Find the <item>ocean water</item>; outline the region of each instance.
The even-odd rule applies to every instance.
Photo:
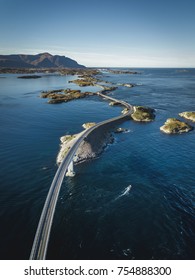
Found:
[[[195,130],[181,135],[165,135],[158,129],[170,117],[178,117],[179,112],[195,110],[195,69],[135,69],[140,73],[136,75],[114,74],[104,71],[99,78],[114,83],[133,83],[137,85],[132,88],[120,87],[110,95],[134,105],[148,105],[156,110],[156,121],[146,124],[127,121],[120,126],[128,129],[128,133],[114,134],[114,140],[97,159],[75,166],[76,176],[72,178],[65,178],[61,190],[54,218],[47,256],[48,259],[195,259],[195,253]],[[112,107],[105,101],[96,96],[60,104],[47,104],[46,99],[39,98],[40,92],[44,90],[70,87],[75,88],[79,87],[67,81],[76,78],[72,76],[44,75],[39,79],[17,79],[17,75],[0,75],[0,219],[1,223],[0,238],[0,259],[28,259],[39,219],[49,187],[57,169],[56,158],[60,143],[59,139],[62,135],[76,133],[82,130],[81,125],[86,122],[98,122],[120,114],[122,107]],[[95,91],[99,89],[90,87],[84,90]]]

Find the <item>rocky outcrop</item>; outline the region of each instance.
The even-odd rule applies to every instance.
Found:
[[[121,103],[116,101],[113,101],[108,104],[111,106],[121,105]]]
[[[96,93],[88,92],[81,92],[80,90],[64,89],[57,89],[59,90],[55,90],[43,91],[40,96],[42,98],[49,98],[48,104],[54,104],[71,101],[71,100],[83,98],[90,95],[94,95]],[[96,70],[91,70],[87,71],[83,70],[83,74],[79,76],[82,78],[74,80],[68,82],[70,83],[74,83],[82,87],[89,86],[98,86],[103,89],[101,92],[108,93],[114,90],[118,87],[109,87],[97,84],[98,79],[95,78],[91,75],[97,75],[99,72]]]
[[[192,112],[189,111],[187,112],[185,112],[179,113],[179,116],[183,117],[193,122],[195,122],[195,112],[190,111]]]
[[[120,128],[118,128],[113,132],[116,133],[123,133],[128,132],[128,129],[119,127]]]
[[[149,122],[154,120],[155,118],[154,109],[148,107],[140,106],[134,106],[133,108],[133,112],[131,116],[133,120],[140,122]]]
[[[107,130],[105,132],[104,128],[99,128],[98,130],[93,133],[88,137],[84,140],[83,140],[78,149],[74,158],[74,163],[78,163],[92,159],[96,158],[96,157],[102,153],[104,149],[107,145],[108,144],[113,142],[113,138],[111,133]],[[57,157],[57,163],[60,164],[63,160],[66,155],[75,142],[85,131],[85,130],[77,134],[71,135],[67,135],[60,138],[61,144],[60,150]]]
[[[91,77],[89,78],[82,79],[78,79],[74,80],[68,82],[70,83],[74,83],[82,87],[89,86],[94,86],[96,82],[96,79],[95,79]]]
[[[164,125],[160,127],[160,130],[164,132],[164,133],[171,134],[178,134],[188,132],[192,130],[193,128],[193,127],[186,123],[179,120],[175,118],[171,118],[167,119],[167,120]]]
[[[104,89],[102,90],[101,91],[102,94],[107,94],[112,91],[116,90],[118,87],[113,86],[109,87],[108,86],[104,86],[96,85],[99,86]]]
[[[121,113],[125,115],[127,112],[128,114],[129,109],[125,108],[124,108]]]
[[[90,123],[85,123],[81,126],[85,129],[87,129],[91,127],[96,125],[96,123],[94,122],[88,122]]]
[[[66,102],[77,99],[83,98],[89,95],[93,95],[93,93],[89,92],[82,92],[79,90],[64,89],[60,89],[58,90],[44,91],[42,92],[40,97],[43,98],[49,98],[48,104],[54,104]]]
[[[130,88],[133,87],[134,87],[134,85],[129,83],[124,83],[120,84],[120,82],[118,85]]]
[[[71,148],[75,141],[80,135],[81,134],[76,134],[72,135],[68,135],[62,136],[60,139],[61,143],[60,147],[61,145],[60,152],[58,154],[57,158],[57,162],[58,164],[61,163],[64,158],[68,152],[70,148]]]

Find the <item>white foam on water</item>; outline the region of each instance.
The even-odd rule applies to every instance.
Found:
[[[129,194],[130,191],[132,187],[132,185],[128,185],[130,186],[127,186],[124,190],[115,200],[115,201],[124,196]]]

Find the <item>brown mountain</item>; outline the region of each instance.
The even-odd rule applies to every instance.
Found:
[[[63,56],[56,55],[52,55],[48,53],[39,53],[41,54],[33,55],[18,54],[14,55],[0,55],[0,68],[85,68],[85,66],[79,64],[74,60],[70,58]]]

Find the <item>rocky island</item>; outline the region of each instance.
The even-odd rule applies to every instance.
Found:
[[[85,123],[81,126],[85,129],[87,129],[94,126],[95,125],[97,124],[94,122],[88,122],[90,123]]]
[[[195,122],[195,112],[193,111],[189,112],[185,112],[179,113],[179,117],[180,116],[192,121],[193,122]]]
[[[160,130],[164,132],[164,133],[171,134],[178,134],[188,132],[192,130],[193,128],[193,127],[186,123],[179,120],[175,118],[171,118],[167,119],[167,120],[164,125],[160,127]]]
[[[66,102],[77,99],[83,98],[87,96],[96,94],[97,93],[87,92],[81,92],[81,90],[75,90],[67,88],[67,89],[50,90],[46,91],[42,91],[40,97],[43,98],[47,98],[51,99],[47,102],[50,104],[56,104]],[[90,71],[87,75],[86,73],[80,76],[80,79],[69,81],[69,83],[74,83],[80,86],[80,87],[93,86],[97,86],[103,89],[100,91],[105,94],[110,93],[108,92],[113,91],[118,88],[114,86],[109,86],[101,85],[97,84],[98,79],[97,79],[92,76],[92,72],[93,74],[97,74],[100,72],[90,70]],[[115,105],[117,104],[113,104],[111,105]]]
[[[112,84],[112,83],[98,79],[92,75],[96,75],[100,73],[99,72],[95,72],[95,74],[84,74],[79,76],[79,79],[69,81],[69,83],[74,83],[80,86],[80,87],[93,86],[97,86],[101,88],[102,88],[102,93],[108,93],[108,92],[116,90],[119,87],[115,86],[108,86],[98,84],[101,83]]]
[[[113,137],[111,133],[106,129],[106,130],[103,128],[93,132],[89,137],[89,139],[87,139],[83,140],[78,149],[74,158],[74,163],[79,163],[84,161],[93,159],[103,152],[104,149],[107,145],[108,144],[113,142]],[[95,125],[95,123],[86,123],[81,126],[85,128],[86,129],[77,134],[70,135],[66,135],[60,138],[61,144],[60,150],[57,157],[57,163],[59,164],[61,163],[68,152],[78,138],[81,137],[85,130],[90,128],[90,127]]]
[[[113,132],[116,133],[118,134],[119,133],[127,133],[128,131],[128,129],[119,127],[120,128],[118,128]]]
[[[81,92],[80,90],[62,89],[58,89],[60,90],[56,90],[44,91],[42,92],[40,97],[43,98],[49,98],[48,104],[54,104],[66,102],[77,99],[83,98],[90,95],[93,95],[93,93],[89,92]]]
[[[22,75],[24,76],[19,76],[16,78],[25,79],[37,79],[42,77],[38,75]]]
[[[154,110],[154,109],[148,107],[142,106],[133,106],[133,112],[131,116],[133,120],[140,122],[148,122],[153,121],[155,117]]]
[[[97,81],[98,80],[90,75],[83,75],[79,77],[81,78],[79,79],[69,81],[69,83],[74,83],[82,87],[89,86],[95,86],[95,84]]]

